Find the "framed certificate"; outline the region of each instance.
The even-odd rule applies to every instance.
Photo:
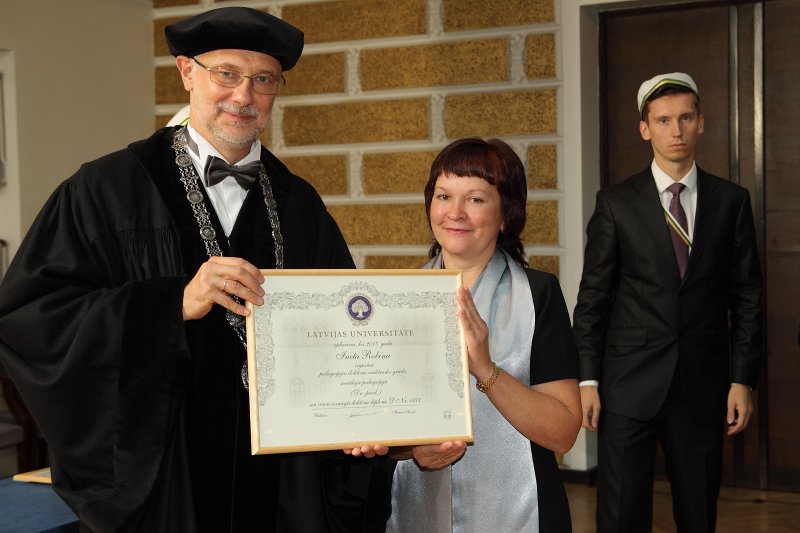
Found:
[[[364,444],[405,445],[438,443],[450,440],[473,441],[466,345],[458,316],[457,290],[461,283],[460,270],[263,270],[264,306],[248,305],[252,312],[246,319],[252,454],[262,454],[349,448]]]

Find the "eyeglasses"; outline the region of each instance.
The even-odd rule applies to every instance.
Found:
[[[199,62],[196,58],[191,58],[195,63],[210,73],[210,79],[215,83],[221,86],[231,88],[237,87],[242,84],[243,80],[247,78],[251,80],[251,85],[254,91],[260,94],[271,95],[278,94],[285,85],[286,81],[282,75],[276,78],[265,74],[263,75],[248,76],[234,70],[221,67],[208,67]]]

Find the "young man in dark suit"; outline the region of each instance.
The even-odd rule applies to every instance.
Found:
[[[679,532],[714,531],[721,475],[724,434],[733,435],[746,428],[753,409],[751,391],[757,383],[762,331],[762,280],[749,195],[747,190],[703,171],[694,162],[695,146],[705,127],[696,83],[686,73],[661,74],[642,83],[638,95],[641,137],[652,144],[654,158],[649,168],[597,194],[596,209],[588,225],[583,275],[574,316],[574,331],[579,350],[583,425],[589,431],[599,431],[597,532],[632,533],[651,530],[653,473],[657,442],[663,447],[674,502],[673,513]]]

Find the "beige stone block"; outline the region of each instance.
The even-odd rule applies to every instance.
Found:
[[[171,18],[157,19],[153,21],[153,42],[154,56],[169,56],[171,55],[165,40],[164,31],[165,27],[171,24],[189,17],[169,17]]]
[[[471,136],[493,137],[553,133],[557,131],[557,95],[554,89],[459,95],[448,96],[445,101],[445,124],[447,136],[452,139]]]
[[[525,47],[525,59],[526,77],[529,79],[543,79],[556,78],[557,74],[556,67],[557,63],[556,56],[555,34],[540,34],[526,36]]]
[[[486,28],[538,24],[555,21],[554,0],[443,0],[444,20],[445,31],[450,32]]]
[[[263,146],[268,148],[269,150],[271,141],[270,138],[270,129],[269,124],[262,134],[259,139],[262,145]]]
[[[427,0],[404,0],[399,2],[395,0],[339,0],[341,1],[306,3],[282,6],[282,18],[304,31],[306,44],[326,42],[373,39],[424,34],[427,30]]]
[[[189,94],[185,89],[179,72],[175,66],[169,66],[167,67],[157,67],[155,70],[155,94],[156,104],[185,104],[189,102]]]
[[[477,40],[403,47],[362,50],[360,57],[361,86],[365,90],[424,87],[446,85],[487,83],[509,80],[509,51],[508,40],[504,39]]]
[[[346,195],[348,190],[347,155],[325,155],[323,156],[301,156],[281,157],[281,161],[287,166],[292,173],[301,177],[312,184],[320,195]]]
[[[284,128],[284,138],[287,145],[336,144],[419,140],[426,140],[429,136],[429,107],[427,98],[358,102],[310,106],[288,106],[284,108],[283,124]]]
[[[558,256],[532,256],[528,258],[529,266],[534,269],[550,273],[559,276],[560,274],[560,264]]]
[[[427,245],[432,241],[423,204],[373,204],[361,205],[336,205],[328,206],[328,210],[337,222],[347,243],[351,245]]]
[[[364,267],[371,269],[418,269],[430,259],[426,256],[389,255],[370,255],[365,257]]]
[[[431,165],[438,152],[434,151],[425,151],[421,152],[379,153],[371,154],[364,154],[362,161],[362,170],[363,190],[367,194],[417,193],[422,194],[430,172]]]
[[[531,201],[527,202],[526,214],[527,214],[526,225],[522,233],[521,238],[524,245],[554,245],[559,243],[558,218],[558,202],[554,200],[545,200],[541,201]]]
[[[286,95],[295,95],[341,93],[345,93],[345,78],[346,72],[345,55],[342,51],[335,53],[302,55],[295,67],[284,74],[287,83],[281,94]]]
[[[432,239],[423,204],[360,204],[358,205],[334,205],[327,208],[336,221],[349,245],[430,245]],[[558,224],[558,202],[550,200],[527,202],[527,224],[521,236],[524,245],[554,245],[559,243]]]
[[[533,145],[528,148],[527,157],[527,164],[528,186],[531,189],[558,189],[557,170],[557,147],[554,145]]]
[[[166,126],[171,119],[173,115],[156,115],[154,122],[156,131],[157,130]]]
[[[198,4],[200,0],[152,0],[153,8],[158,8],[179,6],[192,5]]]

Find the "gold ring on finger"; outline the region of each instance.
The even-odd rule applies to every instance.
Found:
[[[226,286],[229,280],[227,279],[225,279],[222,288],[222,292],[226,292]]]

